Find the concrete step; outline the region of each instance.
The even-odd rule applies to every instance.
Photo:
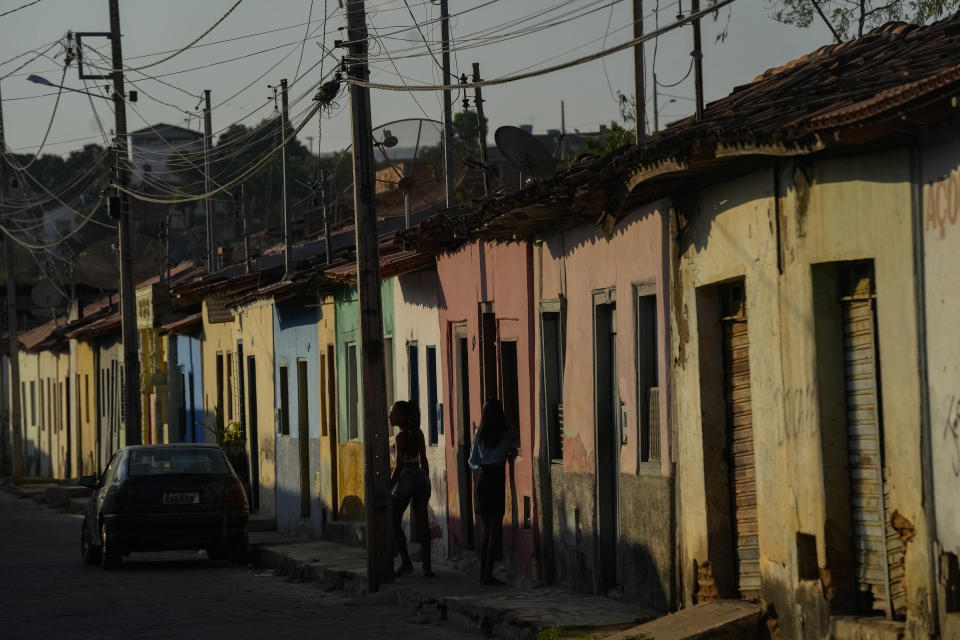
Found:
[[[605,637],[605,640],[632,640],[636,638],[647,640],[745,640],[757,638],[761,628],[761,610],[758,604],[737,600],[717,600],[692,607],[651,621]]]
[[[324,539],[328,541],[343,545],[365,548],[366,544],[365,525],[365,521],[354,521],[341,520],[327,522],[324,535]]]
[[[905,627],[903,623],[872,617],[836,616],[831,619],[831,638],[838,640],[899,640],[904,637]]]
[[[63,485],[47,488],[45,492],[44,501],[51,506],[58,508],[65,508],[69,506],[71,500],[75,498],[85,498],[91,496],[91,490],[87,487]]]
[[[263,514],[255,513],[251,513],[248,524],[248,531],[254,532],[275,531],[276,529],[276,522],[275,518]]]

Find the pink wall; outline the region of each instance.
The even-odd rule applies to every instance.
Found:
[[[535,371],[534,366],[533,285],[532,250],[529,244],[494,245],[474,242],[453,253],[439,257],[437,265],[440,283],[439,316],[442,337],[444,389],[444,419],[447,457],[450,553],[455,556],[465,547],[461,527],[460,486],[458,448],[471,445],[458,431],[454,346],[454,328],[458,325],[467,325],[471,434],[476,430],[481,411],[480,303],[493,303],[499,339],[517,339],[521,452],[514,465],[513,480],[516,495],[508,488],[507,513],[504,522],[504,551],[510,565],[533,579],[537,508],[534,502],[533,472]],[[531,505],[531,527],[523,528],[523,496],[529,497]]]
[[[593,225],[585,225],[552,237],[534,248],[533,256],[538,300],[556,300],[562,295],[567,298],[565,363],[563,381],[564,423],[564,472],[595,473],[595,438],[593,384],[593,291],[616,287],[618,386],[627,414],[627,443],[620,448],[620,472],[637,473],[638,447],[636,385],[636,315],[634,298],[637,285],[653,283],[657,297],[657,331],[660,350],[658,366],[660,397],[662,474],[669,471],[668,387],[669,379],[668,361],[669,347],[668,283],[669,255],[665,247],[664,218],[654,203],[634,211],[622,220],[609,238]],[[537,394],[537,416],[541,416]]]

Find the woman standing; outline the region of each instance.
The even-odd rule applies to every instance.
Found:
[[[476,487],[476,513],[480,516],[482,524],[482,535],[480,544],[481,582],[488,585],[501,585],[505,583],[493,577],[493,564],[502,545],[502,524],[505,512],[505,463],[515,455],[514,438],[509,436],[509,429],[501,403],[495,398],[491,398],[483,405],[480,424],[473,441],[469,462],[470,467],[479,471]]]
[[[430,534],[427,511],[431,488],[424,436],[420,428],[420,411],[416,405],[408,401],[396,401],[389,412],[390,426],[397,426],[400,430],[395,439],[396,451],[396,464],[391,476],[392,490],[392,509],[395,547],[401,557],[401,564],[394,574],[401,576],[413,573],[413,567],[408,551],[406,538],[402,526],[403,514],[412,500],[416,531],[420,539],[423,573],[424,577],[432,577]]]

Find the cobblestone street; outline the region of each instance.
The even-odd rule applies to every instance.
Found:
[[[391,593],[358,598],[323,591],[315,584],[293,582],[258,568],[211,564],[203,553],[134,554],[126,558],[120,570],[112,572],[81,565],[79,550],[80,516],[57,512],[32,501],[0,492],[0,637],[10,640],[28,639],[125,638],[229,638],[233,640],[285,637],[328,638],[340,634],[356,638],[479,638],[451,624],[436,625],[396,605]]]

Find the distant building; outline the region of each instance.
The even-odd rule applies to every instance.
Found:
[[[159,181],[169,184],[180,184],[182,180],[176,167],[170,167],[171,161],[177,153],[203,153],[203,133],[174,125],[158,124],[146,128],[135,131],[130,134],[131,144],[131,157],[133,168],[132,180],[135,184],[152,181]]]

